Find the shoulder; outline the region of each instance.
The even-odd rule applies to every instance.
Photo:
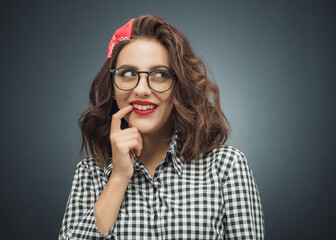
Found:
[[[83,159],[77,164],[77,168],[84,168],[88,170],[89,171],[100,171],[102,170],[100,166],[95,162],[91,154],[90,156],[87,156],[89,157]]]
[[[77,164],[76,169],[76,175],[82,176],[84,175],[94,179],[100,179],[103,177],[104,173],[104,169],[99,166],[94,160],[92,156],[93,155],[91,155],[86,158],[83,159]]]
[[[243,152],[242,152],[238,149],[228,145],[224,145],[220,147],[213,150],[210,154],[211,154],[213,159],[216,163],[218,173],[223,182],[224,181],[225,181],[230,172],[238,165],[244,165],[248,166],[247,160]]]

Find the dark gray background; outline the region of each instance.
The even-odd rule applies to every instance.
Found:
[[[80,146],[81,135],[77,125],[79,114],[87,108],[90,85],[105,60],[107,46],[115,30],[125,24],[130,18],[149,13],[164,18],[182,30],[188,38],[197,55],[206,62],[221,90],[222,109],[230,121],[233,131],[228,143],[244,152],[254,173],[264,208],[266,227],[266,239],[330,239],[334,232],[335,220],[335,113],[335,4],[330,1],[159,1],[152,0],[128,1],[42,1],[8,1],[1,6],[1,154],[1,181],[2,185],[1,202],[1,235],[8,239],[56,239],[60,228],[76,164],[80,160],[77,156]]]

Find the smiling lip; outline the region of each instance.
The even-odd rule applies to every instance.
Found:
[[[134,108],[133,107],[133,111],[137,114],[142,115],[147,115],[152,113],[156,111],[158,105],[154,103],[147,101],[140,101],[138,100],[130,102],[133,106],[134,104],[138,105],[142,105],[144,106],[148,105],[152,105],[156,107],[153,109],[141,110]]]

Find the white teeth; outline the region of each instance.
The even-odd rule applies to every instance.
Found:
[[[156,107],[153,105],[143,105],[133,104],[133,107],[139,110],[144,110],[153,109]]]

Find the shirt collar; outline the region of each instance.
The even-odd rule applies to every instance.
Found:
[[[168,148],[167,154],[170,154],[171,160],[172,158],[173,165],[175,169],[178,173],[180,175],[182,174],[183,166],[183,164],[181,160],[177,155],[178,147],[178,133],[176,130],[174,134],[172,137],[171,142]],[[166,158],[168,157],[167,155]]]
[[[178,173],[180,175],[182,174],[183,166],[183,164],[181,160],[177,155],[178,147],[178,133],[179,132],[175,131],[173,137],[172,135],[171,141],[166,154],[165,160],[168,161],[170,156],[172,162],[175,169]],[[110,162],[109,165],[105,166],[104,171],[104,175],[109,178],[110,175],[113,167],[112,158],[110,158]],[[138,170],[144,167],[136,157],[134,163],[134,168]]]

